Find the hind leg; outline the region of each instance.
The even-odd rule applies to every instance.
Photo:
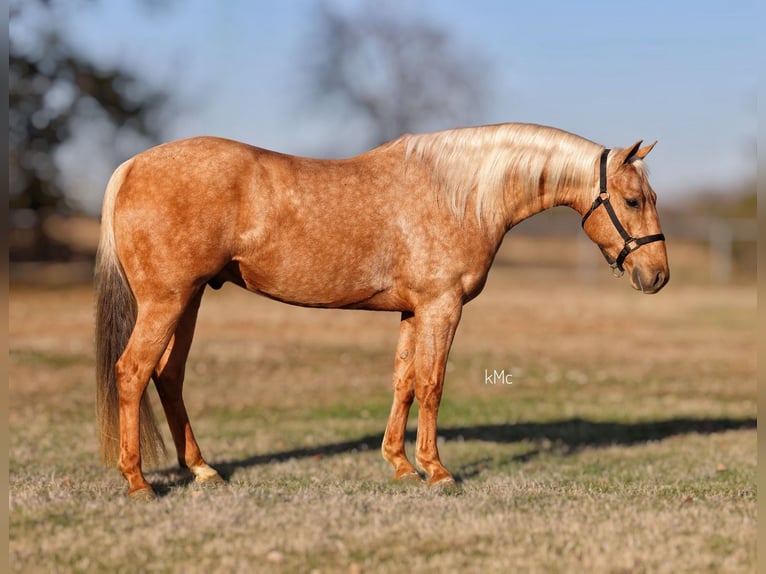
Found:
[[[177,296],[159,302],[153,301],[143,304],[139,303],[136,323],[126,348],[115,366],[117,378],[119,398],[119,423],[120,445],[119,469],[130,485],[128,495],[148,498],[154,495],[152,488],[144,478],[141,467],[140,441],[141,437],[139,408],[141,399],[145,391],[152,373],[166,349],[189,298]]]
[[[153,377],[170,428],[180,465],[189,469],[194,474],[196,482],[223,482],[219,474],[205,462],[193,433],[182,395],[185,367],[193,337],[200,301],[204,291],[204,286],[193,297],[184,311],[167,348],[155,370]]]

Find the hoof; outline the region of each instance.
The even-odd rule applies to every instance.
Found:
[[[131,500],[139,502],[146,502],[156,500],[157,496],[151,487],[147,487],[128,493],[128,496]]]
[[[195,483],[209,485],[213,486],[218,485],[225,485],[225,482],[214,468],[206,464],[201,465],[188,468],[195,475]]]
[[[399,483],[422,483],[424,482],[422,478],[417,471],[413,470],[412,471],[406,472],[402,474],[395,474],[392,480]]]
[[[217,473],[213,474],[200,476],[195,476],[195,483],[201,485],[215,487],[219,487],[228,486],[221,476]]]
[[[441,479],[434,481],[429,481],[429,486],[437,490],[446,494],[458,494],[462,493],[462,487],[457,483],[453,477],[448,476]]]

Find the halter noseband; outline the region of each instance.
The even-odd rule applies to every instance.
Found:
[[[601,250],[615,277],[621,277],[624,273],[623,263],[629,254],[636,250],[641,246],[652,242],[665,240],[664,234],[660,233],[637,238],[633,238],[625,229],[619,220],[610,202],[610,196],[607,189],[607,160],[610,149],[604,149],[600,158],[600,189],[599,194],[580,222],[583,229],[587,219],[599,206],[603,205],[610,219],[624,241],[624,245],[616,259],[612,259],[602,248]]]

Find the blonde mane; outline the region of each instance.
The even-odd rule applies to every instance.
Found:
[[[573,187],[589,185],[593,182],[595,166],[603,146],[559,129],[531,124],[509,124],[505,124],[450,130],[428,134],[404,136],[407,158],[428,162],[432,165],[432,182],[437,190],[437,201],[444,201],[454,216],[461,221],[466,217],[470,199],[474,195],[475,215],[480,224],[486,219],[507,214],[511,205],[506,205],[505,188],[507,183],[520,202],[539,202],[541,189],[554,192],[562,187]]]

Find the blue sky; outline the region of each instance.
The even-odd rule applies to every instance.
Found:
[[[756,172],[755,1],[696,0],[627,2],[546,0],[529,2],[495,0],[406,2],[391,0],[395,8],[408,16],[428,19],[448,30],[459,48],[477,55],[486,63],[491,91],[487,108],[476,123],[515,121],[540,123],[563,128],[608,146],[626,146],[638,139],[660,142],[649,158],[653,184],[660,197],[671,201],[701,188],[736,186]],[[137,70],[157,84],[171,86],[180,105],[167,132],[168,139],[204,134],[225,136],[289,153],[321,155],[333,138],[344,138],[342,148],[350,154],[362,151],[362,142],[351,133],[340,133],[322,110],[307,103],[305,78],[311,63],[305,56],[318,3],[312,0],[258,1],[172,0],[169,7],[157,13],[145,11],[135,0],[114,0],[83,4],[77,12],[62,12],[61,20],[74,44],[103,63],[118,63]],[[87,180],[80,179],[85,201],[99,196],[111,166],[95,166]],[[366,4],[361,0],[338,0],[330,3],[343,9]],[[83,136],[82,146],[97,148],[109,143]],[[76,165],[77,152],[64,159]]]

